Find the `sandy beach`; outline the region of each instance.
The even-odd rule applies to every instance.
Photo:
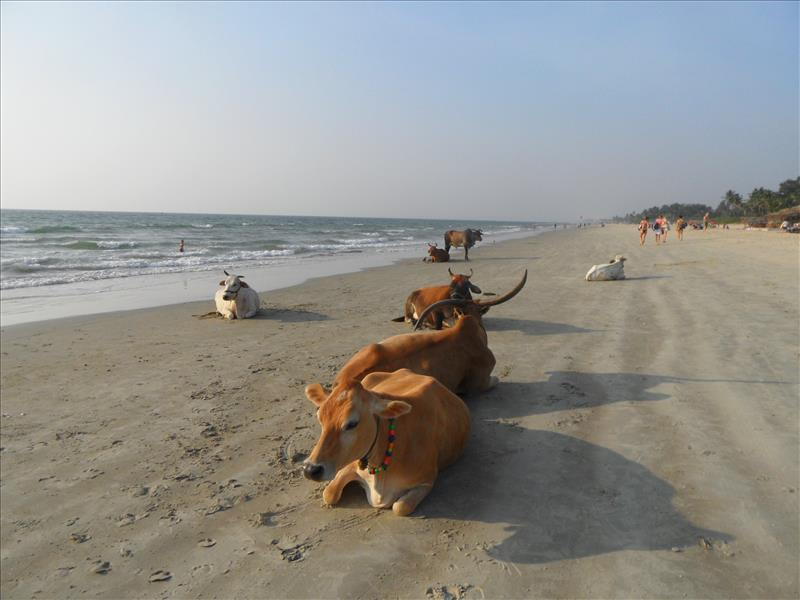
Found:
[[[798,235],[740,231],[687,232],[685,241],[639,247],[635,225],[554,232],[472,249],[470,263],[424,264],[417,260],[312,281],[262,294],[263,313],[253,320],[229,322],[192,317],[212,310],[218,276],[208,274],[209,301],[16,325],[2,329],[1,585],[2,598],[142,597],[253,598],[528,598],[533,597],[798,598],[799,519],[798,464]],[[441,475],[433,491],[410,518],[370,508],[361,489],[350,485],[339,507],[323,507],[321,487],[303,478],[298,468],[320,433],[313,406],[302,394],[306,383],[329,383],[343,363],[363,346],[411,328],[389,320],[401,314],[405,296],[419,286],[447,282],[447,269],[476,271],[473,280],[486,291],[504,293],[529,269],[528,284],[517,298],[488,312],[485,322],[500,384],[489,393],[467,398],[474,428],[464,456]],[[585,271],[619,253],[627,257],[625,281],[586,283]],[[159,581],[149,581],[158,570],[170,573]]]

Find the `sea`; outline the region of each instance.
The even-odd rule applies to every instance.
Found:
[[[0,215],[0,289],[33,287],[165,273],[230,269],[236,271],[249,267],[312,260],[324,256],[359,253],[399,253],[414,247],[424,257],[429,242],[443,246],[442,232],[451,228],[481,228],[488,238],[501,239],[509,234],[532,230],[542,224],[509,222],[452,222],[410,219],[341,218],[329,217],[56,211],[1,210]],[[179,252],[180,241],[184,239],[184,252]]]
[[[57,311],[45,311],[48,316],[65,316],[66,297],[82,297],[75,310],[86,313],[87,296],[129,289],[128,296],[146,283],[177,281],[166,276],[183,274],[185,293],[174,302],[195,299],[186,281],[197,281],[197,274],[214,270],[214,278],[224,271],[322,275],[328,272],[345,272],[412,256],[425,257],[428,243],[443,245],[443,232],[449,229],[480,228],[484,233],[483,244],[538,233],[551,223],[498,221],[472,221],[290,216],[22,210],[4,209],[0,211],[0,292],[3,298],[3,324],[19,323],[19,306],[28,315],[24,320],[35,318],[44,298],[56,298]],[[109,304],[125,308],[143,306],[141,301]],[[269,281],[299,282],[303,277],[273,278]],[[180,240],[184,240],[184,252],[179,251]]]

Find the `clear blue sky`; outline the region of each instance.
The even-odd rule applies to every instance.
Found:
[[[627,3],[349,3],[2,3],[0,10],[1,198],[3,207],[417,217],[573,220],[580,216],[608,216],[667,202],[717,203],[727,188],[747,193],[757,186],[773,187],[800,171],[798,108],[798,2]]]

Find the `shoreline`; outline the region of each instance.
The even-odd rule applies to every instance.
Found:
[[[209,311],[214,309],[213,296],[220,273],[210,270],[148,275],[37,287],[17,288],[0,291],[0,322],[4,329],[18,325],[71,317],[113,313],[171,305],[209,301]],[[395,252],[364,252],[289,261],[279,264],[244,269],[247,282],[261,294],[298,285],[315,278],[340,275],[393,265],[406,261],[421,260],[424,255],[418,248],[405,248]],[[481,246],[490,247],[513,240],[533,237],[546,233],[556,233],[542,227],[541,230],[519,232],[486,238],[474,248],[479,251]],[[451,264],[463,263],[463,249],[452,249],[454,260]]]

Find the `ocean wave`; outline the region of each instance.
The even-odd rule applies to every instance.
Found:
[[[111,215],[104,218],[99,213],[86,216],[75,214],[49,216],[36,213],[23,218],[6,219],[3,210],[1,276],[3,288],[39,286],[140,275],[215,270],[235,265],[247,268],[356,253],[389,254],[427,250],[427,242],[440,241],[440,232],[445,229],[441,223],[410,220],[373,219],[358,223],[354,220],[318,218],[284,220],[280,217],[193,215]],[[508,223],[487,223],[486,234],[512,237],[516,233],[532,229],[528,224]],[[186,238],[186,252],[178,253],[179,238]]]
[[[175,267],[161,267],[159,268],[135,269],[128,270],[118,269],[107,269],[95,271],[79,271],[68,273],[55,273],[47,276],[23,278],[10,278],[0,281],[0,289],[6,290],[22,288],[38,287],[112,279],[126,278],[136,276],[157,275],[161,274],[186,272],[186,269]],[[209,271],[219,269],[222,265],[218,264],[198,266],[191,271]],[[276,259],[270,264],[279,264],[286,259]]]
[[[62,245],[61,247],[77,250],[110,250],[122,248],[132,248],[137,246],[137,243],[132,241],[97,241],[81,240]]]
[[[295,254],[295,249],[283,249],[281,250],[247,250],[211,256],[199,251],[193,254],[173,255],[128,253],[105,259],[93,255],[90,260],[73,260],[60,257],[3,259],[2,268],[4,272],[35,273],[51,273],[80,271],[90,273],[102,273],[112,270],[116,272],[134,272],[140,274],[202,270],[226,264],[246,262],[253,264],[258,264],[273,258],[289,257]],[[103,276],[90,278],[104,278]]]
[[[51,226],[44,226],[29,230],[30,233],[55,233],[72,232],[76,232],[81,231],[80,227],[64,225],[55,225]]]
[[[360,238],[344,238],[346,239],[333,238],[333,242],[338,244],[347,245],[345,246],[354,245],[358,246],[363,244],[370,245],[377,244],[377,243],[389,241],[389,238],[383,237],[377,237],[368,239]]]
[[[138,243],[133,241],[120,241],[102,240],[97,242],[97,245],[101,248],[107,249],[128,248],[133,248],[139,245]]]
[[[405,247],[423,244],[418,240],[402,240],[390,241],[384,238],[384,241],[361,240],[342,240],[338,242],[330,240],[324,240],[320,243],[310,243],[300,244],[289,246],[298,250],[302,249],[315,250],[328,250],[342,252],[353,250],[373,249],[377,250],[384,249],[390,249],[396,247]]]

